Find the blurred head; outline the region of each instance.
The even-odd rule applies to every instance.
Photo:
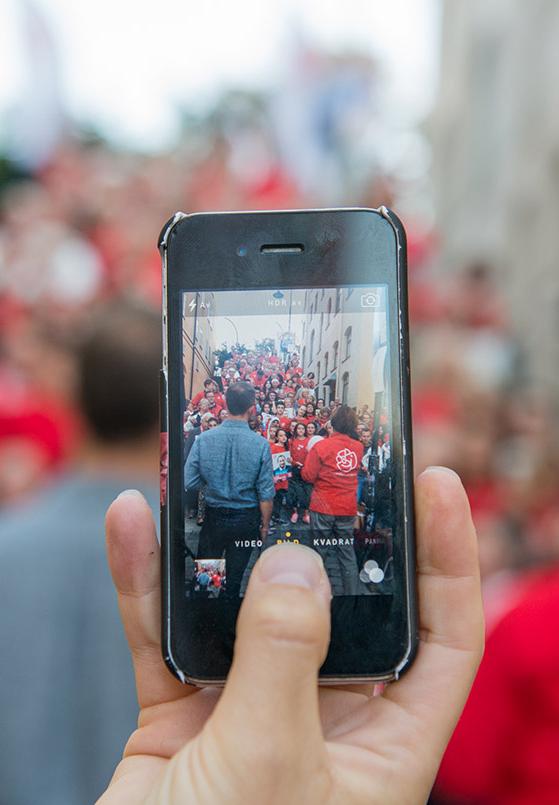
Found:
[[[353,409],[346,405],[340,405],[333,415],[331,421],[333,429],[337,432],[351,437],[355,439],[359,438],[357,429],[358,421],[357,415]]]
[[[296,429],[295,433],[296,437],[301,439],[306,437],[306,427],[303,423],[299,423],[296,425]]]
[[[316,426],[314,422],[312,422],[307,424],[306,429],[306,435],[310,437],[315,435],[316,433]]]
[[[78,400],[91,434],[96,440],[109,444],[134,442],[158,431],[159,407],[158,376],[161,357],[161,324],[159,314],[141,305],[121,301],[101,312],[78,350]]]
[[[200,423],[200,427],[202,431],[208,430],[211,427],[215,427],[217,421],[215,417],[211,413],[207,412],[201,418]],[[213,422],[214,424],[209,424]]]
[[[236,416],[246,415],[255,403],[255,392],[252,386],[246,382],[237,382],[230,385],[226,393],[226,400],[227,408],[231,415]]]
[[[277,443],[284,444],[286,444],[288,440],[288,435],[287,433],[284,429],[281,428],[277,429],[276,439]]]

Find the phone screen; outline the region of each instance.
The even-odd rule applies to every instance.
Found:
[[[393,542],[399,538],[395,531],[391,445],[393,414],[387,288],[385,284],[359,286],[182,292],[182,336],[184,472],[185,597],[197,599],[242,598],[253,566],[264,549],[283,541],[304,544],[321,554],[335,596],[384,596],[393,594]],[[241,382],[254,399],[246,414],[239,415],[235,394]],[[269,528],[263,528],[262,501],[272,506]]]

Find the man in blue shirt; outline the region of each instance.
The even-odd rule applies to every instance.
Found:
[[[194,442],[185,466],[185,487],[187,491],[205,484],[206,512],[197,553],[199,559],[216,559],[225,555],[227,580],[226,595],[236,597],[240,592],[242,578],[253,549],[263,542],[268,532],[275,492],[271,453],[267,440],[249,428],[248,423],[250,412],[255,403],[255,391],[249,383],[237,382],[230,385],[225,396],[229,416],[220,426],[200,434]]]

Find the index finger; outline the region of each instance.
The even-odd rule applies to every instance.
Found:
[[[106,517],[106,536],[108,560],[118,596],[118,604],[133,660],[139,704],[143,708],[184,697],[197,689],[182,684],[171,675],[162,658],[160,638],[160,551],[151,510],[141,493],[134,490],[128,490],[117,497],[108,510]]]

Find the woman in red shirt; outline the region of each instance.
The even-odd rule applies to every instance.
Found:
[[[274,479],[275,495],[273,504],[272,519],[272,523],[281,523],[281,518],[282,510],[288,487],[289,480],[291,476],[291,464],[287,460],[274,462]],[[277,432],[274,443],[270,445],[272,456],[284,454],[289,452],[288,433],[281,427]]]
[[[334,569],[341,577],[343,595],[357,595],[359,585],[358,568],[354,547],[354,525],[357,509],[357,477],[363,454],[363,446],[359,440],[357,431],[358,419],[356,414],[348,405],[342,405],[336,410],[331,421],[333,431],[330,437],[319,442],[309,451],[301,474],[303,480],[313,485],[310,507],[310,519],[313,536],[313,547],[322,555],[326,569],[330,572]]]
[[[301,472],[307,456],[307,448],[309,439],[306,435],[306,423],[298,422],[295,429],[294,437],[291,441],[290,446],[290,451],[292,463],[292,476],[289,482],[287,503],[292,509],[291,521],[294,525],[299,519],[299,509],[303,509],[303,522],[307,524],[310,523],[310,519],[308,510],[309,502],[310,486],[301,478]]]

